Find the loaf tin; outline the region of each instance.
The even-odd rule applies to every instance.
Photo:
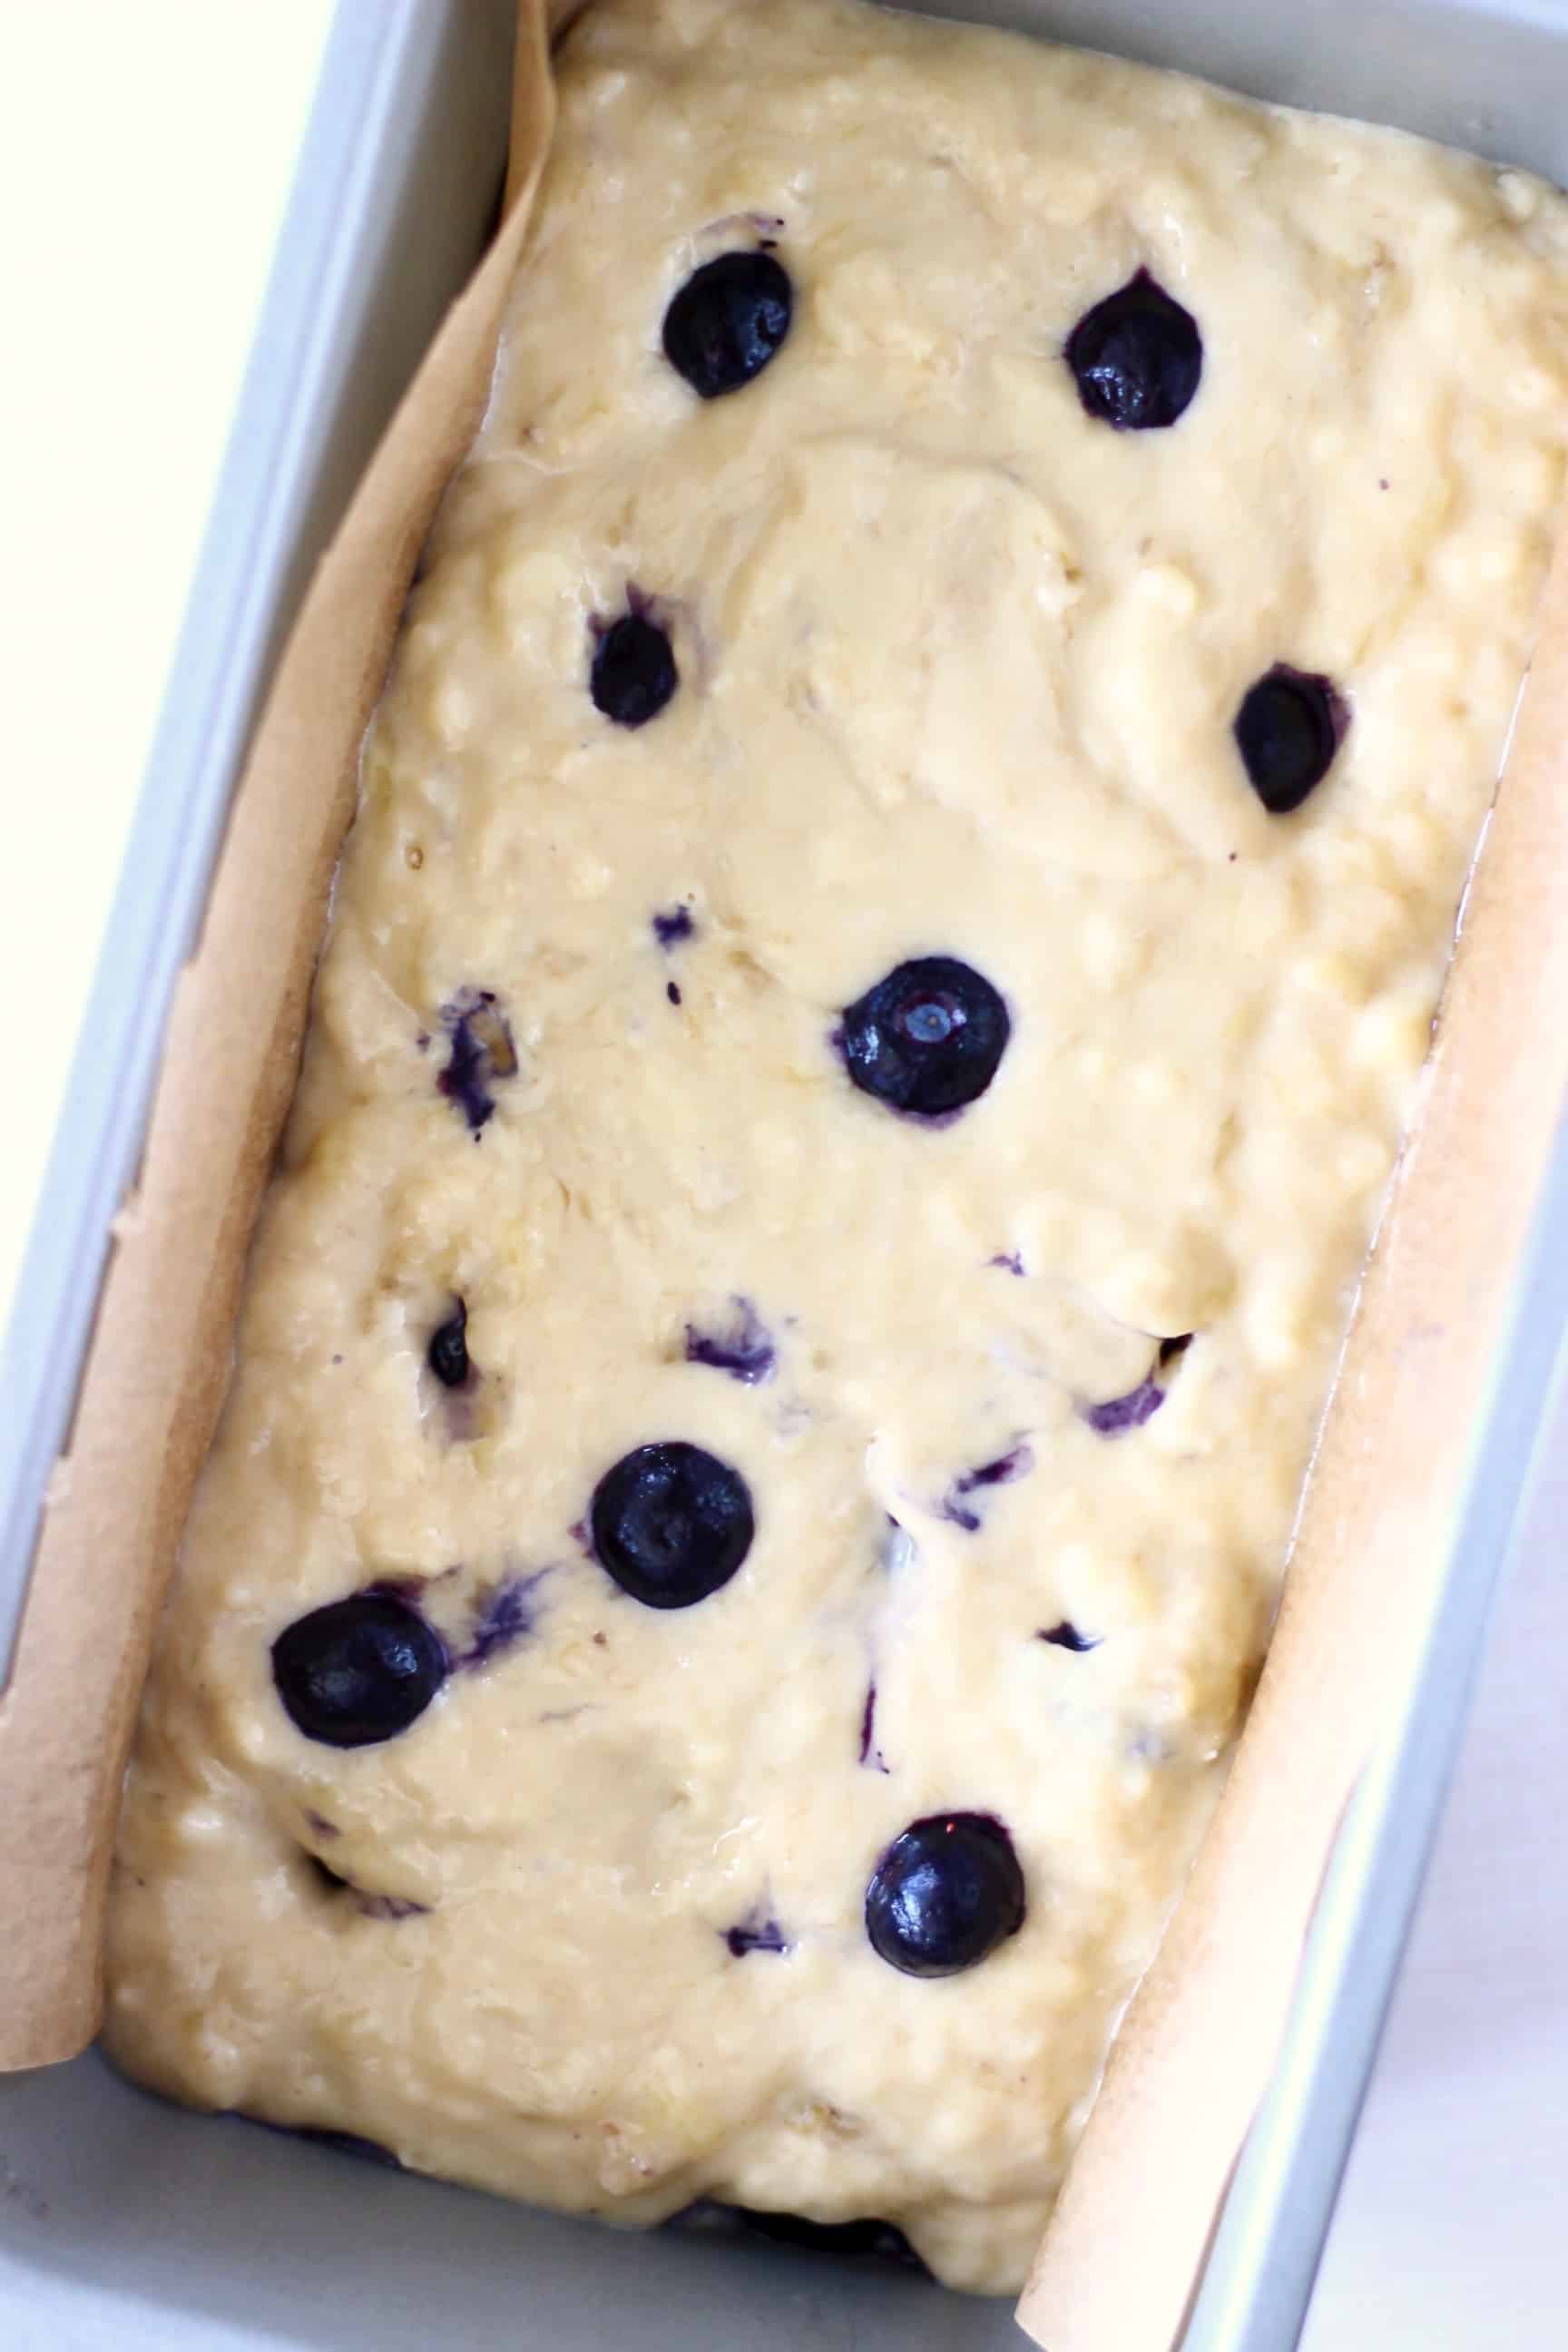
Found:
[[[511,0],[339,0],[321,82],[73,1076],[48,1186],[13,1307],[0,1461],[0,1681],[44,1483],[66,1432],[114,1207],[133,1171],[162,1022],[203,898],[248,727],[304,579],[440,313],[477,257],[495,214],[506,150]],[[439,2339],[564,2352],[636,2342],[646,2352],[979,2352],[1021,2341],[1008,2306],[950,2296],[887,2268],[690,2231],[625,2236],[389,2173],[252,2126],[190,2117],[126,2086],[91,2053],[68,2065],[0,2080],[0,2341],[16,2352],[397,2352]],[[1182,2339],[1183,2352],[1285,2352],[1295,2344],[1465,1717],[1476,1660],[1561,1377],[1568,1309],[1568,1139],[1560,1139],[1471,1456],[1444,1583],[1415,1673],[1347,1818],[1321,1896],[1274,2081],[1231,2187]],[[1568,7],[1548,0],[951,0],[935,13],[1002,23],[1197,72],[1252,94],[1397,124],[1568,181]],[[20,1334],[54,1332],[52,1350],[22,1350]]]

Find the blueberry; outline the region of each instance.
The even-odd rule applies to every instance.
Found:
[[[430,1370],[440,1383],[450,1390],[461,1387],[468,1377],[470,1366],[466,1341],[467,1309],[465,1301],[459,1297],[452,1315],[435,1330],[428,1343],[426,1360]]]
[[[654,719],[671,699],[679,679],[668,635],[645,613],[630,612],[612,622],[599,636],[590,669],[590,691],[595,707],[613,722],[628,729],[639,728]]]
[[[931,955],[898,965],[843,1013],[841,1047],[850,1078],[858,1087],[900,1111],[930,1118],[954,1111],[975,1100],[990,1085],[1010,1037],[1010,1019],[1001,996],[987,980],[957,959]]]
[[[866,1891],[865,1919],[868,1937],[879,1958],[902,1973],[920,1978],[942,1978],[975,1966],[1022,1927],[1026,1912],[1024,1879],[1009,1836],[1000,1823],[985,1814],[959,1813],[918,1820],[892,1843],[880,1860]]]
[[[602,1477],[592,1499],[590,1520],[595,1554],[612,1578],[632,1597],[650,1608],[673,1609],[691,1606],[721,1589],[739,1570],[753,1541],[754,1516],[750,1492],[741,1474],[703,1449],[679,1439],[644,1444],[623,1457]]]
[[[1202,339],[1194,318],[1157,283],[1146,269],[1140,269],[1126,284],[1089,310],[1071,331],[1065,352],[1085,412],[1121,431],[1169,427],[1182,416],[1197,392],[1203,366]]]
[[[278,1694],[291,1720],[307,1738],[339,1748],[357,1748],[386,1740],[407,1729],[433,1700],[447,1672],[447,1654],[439,1634],[408,1604],[386,1593],[359,1593],[309,1612],[287,1627],[271,1646],[272,1672]]]
[[[743,388],[770,362],[786,338],[792,319],[793,288],[785,268],[769,253],[740,250],[729,252],[698,268],[669,302],[663,322],[663,350],[671,365],[703,399],[710,400]]]
[[[1242,699],[1234,722],[1234,736],[1250,782],[1266,809],[1273,814],[1296,811],[1330,770],[1349,720],[1343,699],[1329,678],[1277,664],[1251,687]]]

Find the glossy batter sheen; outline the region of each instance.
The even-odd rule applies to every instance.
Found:
[[[1565,205],[1540,184],[1394,135],[1249,105],[1179,78],[827,0],[610,0],[568,42],[561,131],[485,428],[445,508],[366,756],[296,1108],[257,1245],[231,1399],[193,1515],[129,1789],[112,1936],[110,2047],[127,2068],[182,2099],[363,2135],[418,2168],[620,2221],[653,2223],[699,2200],[896,2222],[945,2281],[993,2292],[1019,2285],[1123,2005],[1183,1880],[1264,1645],[1307,1456],[1416,1074],[1532,628],[1568,421]],[[434,1704],[401,1738],[342,1752],[297,1732],[272,1687],[269,1645],[302,1612],[390,1578],[414,1595],[458,1661]],[[630,1447],[680,1435],[747,1479],[758,1533],[741,1573],[695,1608],[641,1607],[590,1555],[583,1522],[597,1479]],[[835,1036],[841,1013],[901,959],[961,957],[1002,992],[1013,1034],[990,1090],[945,1125],[904,1118],[850,1086]],[[910,1822],[958,1808],[1006,1824],[1027,1885],[1025,1927],[966,1973],[922,1981],[877,1957],[861,1916],[877,1857]],[[1085,413],[1062,352],[1078,318],[1144,267],[1200,323],[1202,387],[1170,429],[1121,433]],[[664,307],[699,262],[769,239],[795,286],[790,337],[744,391],[700,402],[660,352]],[[1351,715],[1333,768],[1295,815],[1266,812],[1231,733],[1243,692],[1278,662],[1332,678]],[[612,725],[588,696],[594,627],[638,606],[668,630],[679,688],[646,727]],[[504,1021],[517,1055],[480,1129],[437,1078]],[[461,1297],[470,1382],[444,1390],[425,1353]],[[1152,1381],[1163,1395],[1108,1432],[1089,1412]]]

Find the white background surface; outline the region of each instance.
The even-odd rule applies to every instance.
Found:
[[[0,1320],[58,1108],[58,1085],[115,878],[331,11],[321,0],[76,0],[71,7],[0,0],[0,198],[9,319],[5,368],[5,856],[0,859],[0,997],[12,1010],[0,1190]],[[1304,2338],[1306,2352],[1547,2352],[1568,2343],[1568,1579],[1557,1530],[1568,1525],[1568,1423],[1522,1558],[1506,1591],[1468,1748]]]

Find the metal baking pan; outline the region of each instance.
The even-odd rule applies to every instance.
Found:
[[[18,1286],[8,1341],[7,1427],[0,1439],[0,1680],[44,1482],[67,1425],[115,1204],[133,1171],[163,1020],[204,891],[250,721],[303,582],[445,304],[478,256],[495,212],[506,143],[511,0],[341,0],[150,772],[76,1063],[47,1197]],[[189,2117],[121,2084],[93,2053],[69,2065],[0,2080],[0,2341],[18,2352],[420,2352],[442,2334],[535,2352],[583,2352],[633,2340],[647,2351],[974,2352],[1020,2341],[1007,2306],[947,2295],[882,2266],[676,2231],[625,2236],[369,2168],[255,2126]],[[1517,1284],[1515,1318],[1475,1440],[1440,1602],[1398,1717],[1347,1819],[1322,1895],[1275,2080],[1235,2178],[1183,2338],[1184,2352],[1285,2352],[1295,2343],[1458,1741],[1493,1593],[1512,1543],[1561,1371],[1568,1312],[1568,1140],[1562,1140]],[[1568,180],[1568,9],[1551,0],[950,0],[933,12],[1003,23],[1204,74],[1252,94],[1395,123]],[[52,1351],[18,1350],[19,1333],[56,1332]]]

